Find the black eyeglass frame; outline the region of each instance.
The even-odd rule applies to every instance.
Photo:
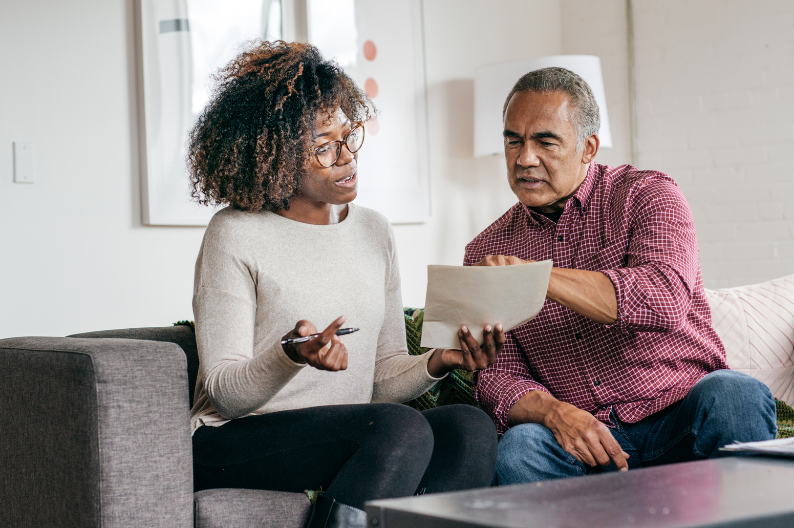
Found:
[[[354,153],[358,152],[363,144],[366,134],[364,124],[363,122],[352,122],[355,126],[341,139],[324,143],[314,148],[313,152],[316,160],[322,166],[326,168],[332,167],[338,160],[341,155],[342,147],[347,148],[349,152]],[[321,161],[318,152],[319,150],[335,143],[339,143],[340,145],[337,149],[335,158],[330,164],[326,165]],[[347,143],[348,139],[352,133],[358,130],[359,128],[362,134],[361,145],[355,150],[351,150]]]

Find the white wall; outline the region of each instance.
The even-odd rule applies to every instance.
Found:
[[[33,0],[25,2],[3,2],[0,8],[0,196],[0,338],[23,335],[59,335],[92,330],[169,324],[179,319],[192,318],[191,299],[193,267],[204,229],[141,227],[140,215],[132,18],[132,1],[75,0],[68,2]],[[12,140],[31,140],[36,148],[37,176],[34,184],[12,184]]]
[[[763,281],[794,272],[794,60],[794,3],[790,0],[764,0],[756,3],[742,0],[635,0],[636,82],[640,167],[659,169],[675,178],[690,202],[698,230],[702,271],[706,287],[732,286]]]
[[[783,0],[748,2],[740,0],[633,0],[635,51],[635,80],[640,168],[661,170],[675,179],[687,197],[696,222],[704,284],[713,288],[760,282],[794,272],[794,104],[794,2]],[[619,116],[616,148],[598,155],[598,161],[620,164],[630,161],[625,0],[563,0],[563,46],[565,54],[590,52],[602,57],[610,117]]]
[[[167,324],[193,315],[190,305],[193,265],[204,229],[141,227],[140,220],[132,0],[32,0],[2,3],[0,21],[0,261],[0,337],[20,335],[58,335],[98,329]],[[794,144],[794,5],[788,0],[745,3],[740,0],[635,0],[636,84],[639,115],[640,167],[665,170],[680,183],[693,209],[699,233],[703,273],[707,286],[740,285],[794,272],[794,165],[789,160]],[[598,153],[599,162],[617,165],[630,161],[625,0],[424,0],[433,215],[426,224],[395,226],[401,261],[405,306],[423,306],[427,263],[460,264],[465,244],[516,201],[507,184],[503,157],[472,158],[473,75],[477,66],[497,61],[564,53],[592,53],[601,56],[615,147]],[[11,141],[30,140],[36,146],[37,180],[33,185],[12,184]]]
[[[134,61],[132,0],[76,0],[68,2],[33,0],[26,2],[3,2],[0,20],[0,64],[4,81],[0,87],[0,304],[0,338],[21,335],[61,335],[90,330],[169,324],[179,319],[192,318],[191,301],[193,266],[203,232],[201,228],[154,228],[141,226]],[[475,67],[492,61],[560,53],[560,0],[432,0],[424,2],[430,111],[431,167],[434,218],[425,224],[396,227],[402,265],[405,305],[423,306],[427,263],[460,264],[466,243],[512,204],[502,158],[472,159],[473,76]],[[36,145],[37,179],[33,185],[12,184],[11,141],[30,140]]]
[[[428,91],[431,191],[433,218],[425,224],[396,226],[403,285],[403,301],[406,306],[424,306],[427,264],[461,265],[465,245],[517,201],[506,181],[504,156],[473,158],[473,104],[474,74],[477,67],[494,62],[562,53],[560,0],[424,0],[425,47]]]

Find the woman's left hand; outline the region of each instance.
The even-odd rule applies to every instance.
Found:
[[[457,369],[472,371],[485,369],[496,361],[497,356],[506,340],[502,324],[497,324],[493,329],[490,324],[485,326],[483,332],[483,342],[482,347],[471,334],[468,328],[464,325],[459,329],[458,334],[461,350],[445,349],[437,349],[428,363],[428,373],[434,377],[441,377],[452,370]]]

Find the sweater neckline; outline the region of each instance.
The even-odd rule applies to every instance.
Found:
[[[347,215],[343,221],[333,224],[321,225],[306,223],[290,219],[277,214],[271,211],[263,211],[264,214],[273,218],[276,223],[280,223],[286,227],[297,229],[313,230],[315,231],[320,230],[326,232],[336,232],[347,229],[347,227],[353,224],[357,215],[357,206],[349,202]]]

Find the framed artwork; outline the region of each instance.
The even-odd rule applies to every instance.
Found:
[[[430,215],[426,90],[421,0],[307,0],[308,41],[319,48],[325,57],[335,59],[370,97],[379,111],[378,118],[367,124],[365,144],[359,153],[359,193],[355,203],[375,209],[386,215],[392,223],[416,223],[425,221]]]
[[[394,223],[423,222],[430,213],[424,58],[421,0],[139,0],[136,4],[138,21],[142,220],[145,225],[206,226],[215,209],[193,203],[191,198],[185,162],[188,132],[209,99],[212,86],[211,75],[237,55],[245,44],[257,39],[307,40],[318,47],[326,58],[335,59],[370,96],[381,113],[367,125],[366,143],[359,154],[359,193],[356,203],[379,210]]]

